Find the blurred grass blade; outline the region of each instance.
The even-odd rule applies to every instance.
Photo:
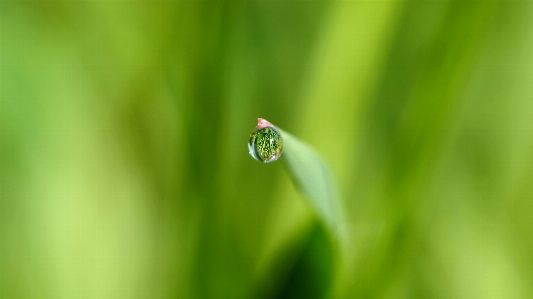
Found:
[[[338,235],[342,226],[343,221],[342,212],[340,208],[340,201],[334,178],[324,161],[314,149],[297,138],[283,130],[277,128],[280,132],[283,138],[283,151],[282,160],[293,180],[304,195],[315,212],[319,217],[331,231],[334,235]]]

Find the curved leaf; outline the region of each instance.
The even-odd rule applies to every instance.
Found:
[[[304,194],[310,205],[319,217],[334,234],[338,234],[342,225],[343,219],[340,207],[340,201],[338,192],[333,175],[321,157],[313,148],[287,132],[278,128],[282,136],[284,147],[282,158],[283,163],[299,189]]]
[[[267,150],[261,149],[260,152],[273,152],[271,159],[269,154],[267,159],[259,159],[260,154],[256,150],[261,147],[256,140],[257,134],[264,134],[264,130],[270,130],[275,129],[273,133],[281,135],[282,139],[283,154],[281,159],[296,185],[297,185],[318,217],[334,235],[338,235],[343,222],[343,218],[340,208],[339,194],[337,190],[333,176],[326,164],[320,156],[313,148],[287,132],[273,125],[265,119],[259,118],[258,124],[252,133],[250,140],[249,147],[250,154],[259,161],[266,163],[275,161],[280,155],[281,146]],[[270,142],[272,148],[274,144],[271,137]]]

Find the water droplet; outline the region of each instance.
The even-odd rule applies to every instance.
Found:
[[[250,135],[250,139],[248,146],[250,155],[255,159],[261,162],[267,163],[275,161],[281,156],[283,148],[283,141],[280,133],[272,124],[265,120],[260,118],[258,124]]]

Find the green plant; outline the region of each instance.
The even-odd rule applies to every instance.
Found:
[[[317,152],[311,147],[294,136],[270,123],[266,119],[258,118],[258,124],[250,136],[250,141],[248,145],[250,153],[256,160],[266,163],[275,161],[283,155],[282,160],[289,174],[300,191],[304,194],[305,198],[315,213],[328,228],[333,235],[339,235],[342,226],[343,218],[341,213],[339,196],[334,179],[326,164]]]
[[[255,159],[264,163],[272,163],[280,158],[294,183],[303,195],[306,202],[311,208],[319,221],[310,227],[302,237],[286,247],[283,253],[274,261],[270,273],[266,276],[275,277],[276,282],[266,287],[262,286],[259,292],[262,297],[295,298],[322,298],[328,294],[335,271],[335,257],[340,258],[336,250],[343,235],[342,230],[344,226],[339,197],[334,178],[323,159],[313,148],[289,133],[275,126],[266,120],[259,117],[258,123],[251,134],[248,146],[250,155]],[[278,269],[288,265],[290,269],[285,277],[280,278]]]

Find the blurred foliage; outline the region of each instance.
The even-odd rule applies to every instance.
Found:
[[[527,1],[62,1],[0,0],[0,298],[485,298],[533,298],[533,155],[533,3]],[[265,118],[317,148],[337,178],[349,225],[347,238],[337,248],[301,198],[280,163],[262,164],[248,156],[246,143],[258,117]]]

